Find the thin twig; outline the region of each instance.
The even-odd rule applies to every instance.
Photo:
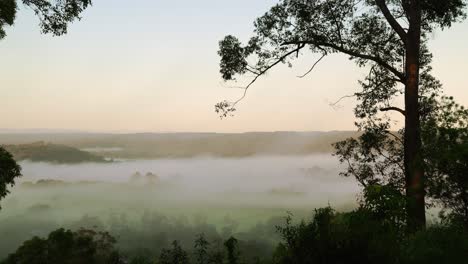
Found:
[[[313,71],[313,70],[316,66],[327,54],[325,52],[312,66],[306,73],[300,76],[296,76],[299,78],[303,78]]]

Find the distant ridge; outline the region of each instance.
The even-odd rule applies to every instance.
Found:
[[[5,149],[13,154],[14,158],[20,161],[27,160],[35,162],[46,162],[62,164],[69,164],[89,162],[106,162],[105,158],[71,147],[62,145],[47,143],[41,141],[28,144],[12,145],[4,145]]]
[[[186,132],[174,133],[138,133],[128,134],[96,133],[6,133],[0,134],[0,144],[28,144],[41,141],[49,143],[68,146],[82,150],[93,149],[93,154],[105,157],[129,159],[183,158],[199,156],[232,157],[245,157],[257,155],[305,155],[323,153],[331,153],[333,149],[332,144],[343,139],[357,136],[358,132],[344,131],[332,131],[328,132],[314,131],[306,132],[279,131],[275,132],[216,133],[190,133]]]

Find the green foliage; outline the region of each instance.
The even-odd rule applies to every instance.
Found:
[[[198,264],[207,264],[209,259],[208,254],[208,248],[210,244],[206,239],[204,234],[203,233],[199,235],[195,241],[195,247],[194,245],[195,250],[195,254],[196,262]]]
[[[16,252],[0,263],[5,264],[17,264],[21,263],[34,264],[76,263],[117,264],[121,263],[142,264],[182,264],[187,263],[225,264],[232,263],[291,264],[330,263],[357,264],[456,263],[468,263],[468,229],[456,222],[445,221],[408,236],[398,222],[390,219],[398,219],[400,212],[394,210],[400,201],[398,192],[387,186],[380,187],[374,186],[367,191],[365,197],[366,205],[350,212],[340,213],[329,207],[316,210],[311,220],[293,223],[293,216],[289,214],[284,225],[276,227],[282,239],[275,251],[266,255],[261,254],[254,245],[245,240],[237,239],[232,236],[224,240],[210,242],[202,235],[196,235],[193,251],[185,251],[177,240],[172,243],[170,249],[163,250],[157,260],[149,254],[126,257],[114,248],[115,239],[108,233],[82,229],[76,232],[60,229],[53,232],[45,239],[35,237],[25,242]],[[155,246],[159,243],[148,243]],[[147,246],[146,242],[140,246]],[[395,199],[399,202],[391,201]]]
[[[239,258],[240,253],[238,247],[238,240],[235,238],[231,236],[230,238],[225,241],[224,245],[226,249],[227,253],[227,258],[228,264],[238,264]]]
[[[279,245],[274,255],[274,263],[298,263],[354,263],[358,264],[373,263],[387,263],[391,264],[404,263],[467,263],[468,245],[468,237],[466,231],[452,223],[432,226],[411,236],[407,236],[397,226],[393,226],[384,218],[372,211],[363,208],[347,213],[336,213],[330,207],[317,210],[311,222],[302,221],[299,225],[293,225],[291,215],[286,220],[286,226],[278,227],[284,242]]]
[[[22,4],[32,9],[38,17],[40,21],[40,26],[43,33],[50,33],[56,36],[59,36],[67,33],[68,24],[80,18],[80,14],[91,4],[91,0],[56,0],[52,1],[46,0],[22,0]],[[0,3],[0,39],[4,38],[6,34],[4,28],[4,27],[13,25],[16,17],[17,7],[17,0],[2,0]]]
[[[466,0],[419,0],[415,1],[377,0],[282,0],[271,8],[268,12],[256,20],[254,35],[244,46],[236,37],[228,35],[220,43],[219,54],[221,58],[220,71],[224,80],[230,81],[248,73],[254,75],[253,79],[245,86],[243,96],[232,102],[224,101],[215,105],[215,110],[222,118],[231,115],[236,109],[236,105],[246,96],[246,92],[256,80],[278,64],[285,63],[291,66],[294,59],[307,49],[311,52],[319,54],[320,58],[313,64],[310,71],[326,56],[333,53],[345,54],[360,67],[366,67],[370,72],[360,83],[363,90],[354,94],[358,101],[355,111],[357,127],[364,132],[360,139],[352,139],[336,144],[337,154],[349,167],[344,176],[354,175],[363,186],[389,184],[401,190],[405,189],[407,197],[407,212],[410,229],[417,230],[425,226],[425,184],[424,163],[421,151],[420,123],[424,120],[424,97],[439,90],[441,85],[431,74],[431,64],[432,56],[427,47],[429,37],[435,28],[443,28],[450,27],[452,23],[465,18]],[[398,136],[389,131],[392,123],[391,117],[381,112],[396,111],[405,116],[405,127]],[[390,104],[404,94],[406,110]],[[418,71],[408,71],[415,66]]]
[[[422,145],[426,173],[427,177],[426,184],[426,190],[433,203],[441,206],[453,217],[457,218],[468,226],[468,110],[462,106],[457,104],[452,97],[438,96],[433,93],[426,96],[421,97],[422,115],[421,125]],[[341,162],[347,164],[347,170],[340,174],[347,177],[354,176],[365,188],[365,195],[369,195],[368,191],[384,187],[399,191],[401,196],[404,191],[404,185],[403,140],[404,129],[396,133],[388,131],[390,122],[375,123],[368,121],[363,127],[363,134],[357,138],[350,138],[335,144],[336,154]],[[427,81],[424,93],[438,90],[440,86],[437,82]],[[382,194],[381,199],[386,199],[386,194]],[[401,202],[401,210],[404,210],[403,202]]]
[[[421,263],[427,264],[450,263],[468,263],[468,235],[467,230],[460,229],[455,226],[434,226],[425,231],[422,231],[407,239],[401,247],[401,254],[402,258],[400,263],[404,264]]]
[[[440,202],[454,217],[462,220],[468,228],[468,109],[456,103],[452,97],[442,97],[438,102],[434,104],[432,111],[427,120],[423,125],[423,138],[427,171],[430,171],[429,188],[429,194]]]
[[[5,260],[2,264],[73,264],[78,263],[101,264],[117,264],[122,263],[119,255],[113,245],[117,242],[108,232],[98,232],[91,230],[82,229],[75,232],[63,229],[59,229],[49,234],[46,239],[35,237],[27,241]]]
[[[172,244],[172,248],[170,249],[163,249],[159,258],[158,263],[159,264],[187,264],[189,263],[189,259],[188,254],[185,250],[182,249],[178,241],[174,240]]]
[[[13,25],[14,21],[16,17],[16,13],[17,5],[16,0],[2,0],[0,3],[0,39],[4,38],[6,34],[4,27]]]
[[[362,82],[363,92],[356,95],[371,98],[364,92],[369,91],[380,104],[394,96],[400,91],[396,85],[404,82],[404,74],[400,69],[404,67],[405,39],[401,36],[407,32],[400,24],[409,23],[410,17],[408,1],[312,0],[303,1],[293,0],[282,0],[262,16],[255,21],[254,35],[244,46],[236,36],[229,35],[219,42],[220,49],[218,53],[221,57],[220,70],[223,79],[227,81],[234,80],[239,76],[248,73],[258,77],[265,74],[268,70],[280,63],[291,63],[294,58],[299,56],[300,52],[305,49],[325,56],[332,53],[342,53],[347,55],[359,66],[371,66],[369,76]],[[424,67],[429,64],[431,55],[425,46],[426,36],[438,27],[445,28],[465,18],[465,11],[466,1],[462,0],[441,1],[437,0],[421,0],[423,36],[423,48],[420,61]],[[234,104],[225,101],[217,105],[216,110],[225,116],[235,110]]]
[[[288,216],[285,227],[278,227],[279,231],[283,238],[284,242],[280,244],[275,255],[275,263],[371,263],[393,263],[398,246],[397,234],[393,232],[393,230],[381,225],[380,221],[369,211],[362,209],[349,213],[337,213],[330,208],[317,209],[311,222],[302,221],[299,225],[293,225],[291,216]]]
[[[429,28],[433,27],[430,23],[432,22],[442,28],[450,27],[453,22],[459,21],[467,16],[464,10],[466,6],[466,1],[462,0],[447,0],[443,1],[435,0],[422,0],[422,8],[424,12],[424,21],[428,21],[425,26]]]
[[[399,233],[404,233],[406,226],[406,198],[397,188],[387,185],[373,185],[365,188],[362,202],[361,200],[361,208],[372,213],[373,217],[380,220],[381,224],[386,227],[392,229]]]
[[[154,262],[149,259],[149,258],[141,256],[137,256],[139,257],[135,257],[131,259],[129,263],[132,264],[154,264]]]
[[[21,176],[21,168],[16,162],[11,154],[2,147],[0,147],[0,200],[3,199],[9,192],[7,187],[12,186],[15,184],[15,179]]]

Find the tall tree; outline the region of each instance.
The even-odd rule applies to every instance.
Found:
[[[404,138],[404,158],[405,186],[407,201],[407,220],[410,230],[415,231],[425,227],[425,178],[421,147],[420,114],[420,86],[422,74],[426,77],[426,81],[433,79],[430,75],[430,67],[431,53],[426,49],[427,36],[437,28],[446,28],[465,17],[464,8],[466,4],[464,0],[282,0],[254,23],[256,33],[245,46],[236,37],[229,35],[220,41],[221,73],[224,80],[229,81],[247,73],[255,75],[250,83],[244,87],[244,95],[235,102],[223,101],[216,105],[216,112],[225,117],[232,114],[236,109],[237,104],[244,98],[248,90],[256,80],[274,67],[282,63],[289,64],[306,49],[321,56],[314,62],[309,73],[326,56],[333,53],[345,54],[360,67],[369,68],[369,75],[360,83],[364,90],[356,94],[362,105],[368,104],[365,112],[356,107],[356,113],[361,119],[369,115],[375,115],[380,111],[397,111],[405,117]],[[399,94],[404,94],[404,110],[389,103]]]
[[[195,247],[194,245],[195,251],[195,256],[197,264],[207,264],[208,262],[208,248],[210,243],[206,240],[205,236],[203,233],[198,235],[195,241]]]

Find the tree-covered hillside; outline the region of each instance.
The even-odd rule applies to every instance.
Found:
[[[37,143],[14,145],[4,145],[5,149],[9,151],[13,155],[16,160],[20,161],[24,160],[28,160],[36,162],[47,162],[65,164],[69,164],[87,162],[107,162],[104,158],[72,147],[42,142],[35,142]]]

